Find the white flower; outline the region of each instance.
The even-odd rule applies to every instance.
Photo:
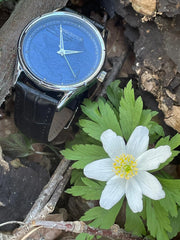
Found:
[[[85,176],[96,180],[107,181],[106,185],[101,195],[100,202],[100,206],[105,209],[111,209],[123,196],[125,194],[130,207],[133,212],[141,212],[143,208],[142,194],[152,199],[157,200],[164,198],[165,194],[159,181],[151,174],[146,171],[150,170],[157,169],[161,163],[165,162],[171,155],[171,151],[169,145],[161,146],[155,149],[151,149],[147,150],[149,142],[149,130],[145,127],[139,126],[134,129],[126,145],[121,136],[117,136],[116,133],[109,129],[102,133],[101,138],[104,149],[110,157],[108,158],[97,160],[85,166],[84,171]]]

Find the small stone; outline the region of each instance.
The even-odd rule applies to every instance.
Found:
[[[135,11],[141,14],[151,16],[152,14],[153,16],[156,10],[156,0],[130,0],[131,4],[132,2],[132,7],[133,7]]]

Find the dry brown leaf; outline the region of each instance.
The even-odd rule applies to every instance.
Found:
[[[17,129],[15,125],[13,116],[7,117],[9,116],[6,116],[1,119],[0,120],[0,137],[7,137],[9,135],[17,132]]]

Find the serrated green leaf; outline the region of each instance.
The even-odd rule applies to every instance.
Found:
[[[140,120],[139,124],[140,122],[140,125],[147,126],[149,125],[152,118],[158,114],[159,113],[155,111],[151,111],[150,109],[143,109]]]
[[[130,209],[127,203],[126,208],[126,215],[125,230],[128,232],[130,232],[137,236],[141,236],[144,235],[145,237],[146,233],[146,230],[141,218],[137,213],[133,213]]]
[[[164,132],[162,127],[157,123],[153,121],[152,122],[152,118],[158,114],[158,112],[152,111],[148,109],[144,110],[143,109],[143,102],[141,97],[139,97],[135,100],[134,90],[132,87],[132,82],[130,81],[124,90],[124,95],[125,96],[121,97],[120,104],[119,112],[120,120],[120,125],[123,132],[123,135],[126,140],[128,140],[131,134],[135,128],[139,125],[145,126],[149,129],[150,135],[150,143],[152,143],[156,140],[161,136],[164,136]]]
[[[73,186],[69,189],[66,190],[66,192],[73,195],[74,196],[80,196],[85,199],[88,200],[99,200],[102,192],[104,188],[106,183],[104,182],[96,181],[83,177],[82,180],[84,184],[84,186]]]
[[[180,145],[180,134],[177,133],[177,134],[170,139],[170,138],[169,136],[162,138],[157,142],[156,147],[163,145],[168,145],[170,146],[172,150],[176,148]]]
[[[113,81],[107,88],[107,91],[106,92],[108,97],[110,101],[116,109],[118,111],[119,109],[121,97],[123,96],[123,90],[119,87],[120,81],[118,80]]]
[[[175,202],[173,197],[171,193],[171,191],[170,193],[167,189],[163,188],[166,194],[165,198],[160,200],[159,201],[161,206],[168,211],[169,214],[173,217],[177,216],[177,207],[176,202]]]
[[[150,109],[143,109],[141,116],[141,118],[139,124],[140,125],[146,126],[149,130],[150,139],[150,143],[154,143],[158,138],[164,136],[164,131],[162,127],[162,126],[157,123],[153,121],[152,122],[152,118],[156,116],[159,113],[155,111],[151,111]]]
[[[10,134],[7,138],[0,138],[0,144],[2,147],[3,152],[4,152],[9,156],[16,158],[17,157],[25,157],[34,154],[35,152],[32,147],[33,142],[32,140],[28,138],[24,135],[20,133]]]
[[[162,127],[163,126],[161,126],[157,123],[153,121],[151,121],[152,118],[158,114],[159,113],[155,111],[151,111],[150,109],[146,109],[142,111],[141,118],[139,124],[140,125],[146,126],[149,130],[150,140],[150,144],[155,142],[158,138],[164,136],[164,131]]]
[[[170,137],[169,136],[162,138],[157,142],[156,147],[158,147],[164,145],[169,145],[171,147],[171,151],[172,153],[171,157],[167,159],[165,163],[160,164],[159,168],[154,170],[155,171],[157,171],[161,169],[165,166],[169,164],[174,158],[176,156],[180,153],[180,151],[174,150],[176,148],[180,145],[180,134],[176,134],[175,136],[170,139]]]
[[[76,240],[91,240],[95,237],[86,233],[80,233],[76,238]]]
[[[177,217],[170,217],[170,220],[172,228],[172,232],[170,233],[168,233],[169,239],[171,239],[177,235],[180,231],[180,208],[178,209],[178,213]]]
[[[76,161],[73,165],[72,164],[73,168],[82,169],[89,163],[95,160],[106,158],[108,157],[107,153],[104,150],[102,146],[95,145],[91,144],[82,145],[84,144],[80,145],[75,145],[72,147],[72,151],[71,149],[66,149],[60,152],[66,157],[64,158],[66,158],[70,160],[74,160]]]
[[[162,185],[164,192],[165,190],[166,195],[164,199],[159,200],[159,202],[164,209],[166,209],[172,217],[177,217],[178,212],[177,211],[177,203],[180,207],[180,181],[179,179],[175,180],[176,179],[170,179],[158,178],[160,182]]]
[[[83,171],[80,169],[73,169],[71,175],[71,180],[70,181],[71,185],[74,184],[75,185],[82,186],[85,184],[83,183],[81,178],[84,177]]]
[[[164,137],[160,139],[159,140],[156,144],[156,147],[158,147],[162,145],[167,145],[168,144],[170,140],[170,136],[165,136],[167,137]]]
[[[143,103],[141,97],[138,97],[135,101],[134,90],[132,87],[132,82],[130,81],[124,90],[124,96],[121,98],[119,112],[120,124],[123,134],[123,136],[126,140],[126,142],[129,138],[134,129],[139,125],[143,108]]]
[[[164,131],[162,127],[162,126],[157,123],[153,121],[150,121],[149,124],[150,133],[151,135],[156,134],[159,136],[164,136],[165,134],[164,135]]]
[[[87,117],[93,121],[98,122],[101,117],[101,115],[99,111],[99,101],[103,101],[105,100],[101,99],[100,98],[98,102],[92,102],[91,100],[87,99],[86,98],[83,102],[83,105],[81,107],[83,112]]]
[[[118,203],[109,210],[104,209],[100,207],[95,207],[87,211],[85,214],[80,220],[85,221],[90,221],[92,222],[88,225],[95,227],[104,229],[108,229],[114,224],[116,217],[118,214],[121,208],[124,198],[124,196]]]
[[[164,135],[164,131],[162,127],[162,126],[155,122],[151,121],[150,121],[147,127],[149,128],[150,140],[150,144],[154,144],[159,138],[164,136],[165,134]]]
[[[147,225],[148,229],[150,232],[150,234],[158,240],[169,240],[167,232],[171,232],[172,231],[172,227],[171,227],[169,218],[168,213],[160,204],[159,201],[155,201],[148,198],[145,198],[146,213],[147,221]]]
[[[73,145],[84,144],[90,144],[101,145],[101,142],[91,137],[83,131],[80,129],[81,130],[77,133],[72,141],[66,143],[66,148],[72,148]]]
[[[90,136],[96,140],[100,140],[100,137],[103,132],[108,129],[111,129],[119,135],[121,136],[122,132],[120,127],[119,122],[115,113],[109,104],[101,99],[99,99],[98,102],[92,102],[89,100],[84,101],[84,106],[82,106],[82,109],[83,113],[87,115],[90,119],[91,120],[83,119],[79,120],[79,124],[83,130],[85,132]]]

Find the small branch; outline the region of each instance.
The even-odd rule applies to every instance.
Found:
[[[38,198],[31,209],[27,216],[26,215],[25,223],[28,223],[39,216],[40,213],[49,200],[59,184],[63,179],[63,175],[64,173],[67,169],[70,163],[70,161],[63,158],[58,166],[55,171],[47,185],[44,188],[40,194]]]
[[[31,223],[32,220],[37,219],[44,219],[49,213],[53,212],[54,209],[70,177],[71,173],[71,169],[68,169],[69,164],[70,166],[70,161],[65,159],[62,159],[60,163],[56,169],[49,182],[42,191],[39,197],[28,214],[25,220],[25,225],[17,229],[14,234],[12,239],[15,240],[22,240],[23,237],[29,236],[29,231],[31,232],[33,227]],[[65,175],[62,177],[63,173]]]
[[[34,228],[30,231],[24,236],[23,237],[21,240],[24,240],[28,238],[26,237],[28,237],[33,233],[42,228],[44,227],[42,226],[38,226],[40,227]]]
[[[99,96],[104,96],[106,93],[107,86],[113,81],[115,80],[123,65],[127,56],[128,56],[129,51],[128,50],[124,50],[121,55],[120,57],[116,57],[114,61],[112,69],[109,74],[109,75],[105,81],[102,89],[101,90],[101,94],[100,92]]]
[[[12,235],[1,233],[0,234],[0,240],[12,240]]]
[[[71,168],[69,168],[66,172],[64,176],[63,177],[62,181],[59,182],[59,184],[55,190],[54,194],[52,196],[48,202],[44,207],[37,217],[36,218],[40,219],[44,219],[47,215],[53,212],[58,201],[60,197],[63,192],[66,185],[70,178],[71,174]]]
[[[73,232],[74,233],[87,233],[91,235],[98,236],[102,236],[111,239],[131,240],[142,240],[143,238],[135,236],[134,236],[131,234],[126,232],[122,229],[120,229],[118,225],[114,225],[110,228],[112,229],[98,229],[87,225],[83,222],[79,221],[70,222],[70,221],[65,222],[63,221],[59,222],[49,221],[37,221],[39,220],[33,222],[34,227],[35,226],[42,226],[45,228],[56,229]]]
[[[11,224],[15,224],[24,225],[26,223],[19,221],[9,221],[7,222],[2,223],[1,222],[0,227]]]
[[[37,151],[34,150],[34,153],[37,154],[47,156],[54,156],[54,153],[47,152],[43,152]]]

